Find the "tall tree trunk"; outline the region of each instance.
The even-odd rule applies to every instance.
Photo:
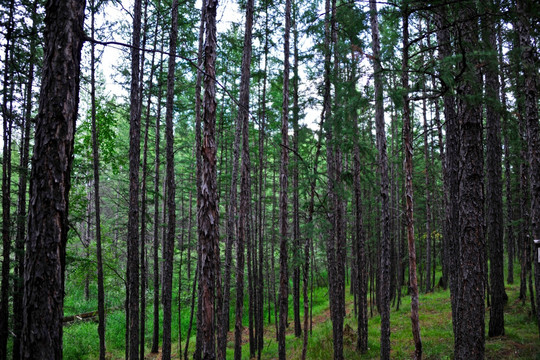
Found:
[[[174,95],[174,83],[177,41],[178,35],[178,0],[173,0],[171,10],[171,29],[169,43],[169,52],[167,82],[166,111],[166,127],[165,131],[166,145],[166,179],[167,197],[165,200],[167,203],[167,236],[163,246],[163,278],[162,291],[163,313],[163,337],[162,356],[164,360],[169,360],[171,356],[172,287],[174,244],[175,240],[176,218],[176,208],[174,170],[174,152],[173,117]]]
[[[203,105],[201,95],[201,86],[204,72],[203,67],[205,63],[205,41],[206,21],[208,4],[208,0],[203,0],[201,6],[201,18],[199,30],[198,57],[197,76],[196,80],[195,93],[196,100],[195,105],[196,120],[195,121],[195,137],[196,177],[197,199],[197,210],[200,206],[202,193],[202,155],[201,151],[202,147],[201,132],[202,115]],[[197,326],[195,351],[194,356],[194,360],[201,360],[201,354],[202,330],[201,326]],[[199,285],[198,291],[197,303],[197,322],[199,325],[202,321],[201,317],[202,301],[202,297],[200,291],[202,289]],[[197,243],[197,264],[200,264],[200,257],[199,240]],[[197,271],[199,277],[201,272],[197,265]],[[190,272],[190,265],[188,265],[188,275]],[[189,335],[186,343],[189,344]],[[187,344],[186,346],[186,359],[187,357]],[[191,246],[188,250],[189,255]],[[191,258],[188,254],[190,260]],[[190,326],[191,328],[191,319]]]
[[[241,183],[239,221],[237,247],[237,274],[236,278],[237,288],[235,332],[235,338],[234,359],[240,360],[242,356],[242,335],[243,327],[242,323],[243,311],[244,285],[244,246],[249,236],[249,228],[248,224],[250,211],[250,182],[249,135],[248,131],[249,117],[249,98],[250,72],[252,48],[252,36],[254,1],[248,0],[246,6],[246,16],[241,74],[240,93],[237,123],[237,129],[241,128],[242,154]],[[250,335],[250,349],[253,349],[252,342],[252,337]],[[232,192],[236,192],[236,188],[231,189]],[[250,291],[250,300],[253,294]],[[251,357],[255,354],[250,351]],[[231,201],[233,196],[231,193]]]
[[[475,5],[472,1],[465,6],[460,7],[458,11],[460,39],[464,46],[460,65],[464,74],[463,80],[456,87],[458,115],[461,126],[460,132],[461,136],[460,158],[459,211],[459,232],[460,246],[459,257],[460,265],[458,277],[458,324],[455,335],[456,341],[454,352],[455,359],[484,359],[485,332],[484,321],[485,306],[484,302],[485,286],[485,242],[483,230],[484,224],[483,167],[482,117],[481,106],[471,98],[480,95],[482,80],[479,75],[477,60],[468,56],[478,48],[478,27],[476,23],[477,15]]]
[[[413,195],[413,185],[412,181],[413,173],[413,144],[411,122],[409,93],[409,77],[408,73],[409,69],[409,9],[406,4],[403,13],[403,47],[402,70],[403,106],[403,142],[405,157],[404,165],[405,179],[406,219],[407,223],[407,234],[409,257],[409,286],[411,298],[411,316],[412,330],[415,346],[414,359],[422,359],[422,344],[420,332],[419,315],[418,284],[416,270],[416,252],[414,236]],[[431,278],[428,271],[426,278]],[[427,140],[425,144],[427,147]]]
[[[10,192],[11,170],[11,138],[12,116],[8,108],[8,104],[13,96],[11,89],[14,79],[9,78],[13,76],[12,63],[14,49],[10,48],[11,44],[11,40],[14,24],[14,19],[13,21],[15,6],[14,0],[10,0],[9,15],[5,37],[6,45],[4,63],[3,95],[1,112],[3,119],[2,126],[3,130],[2,169],[2,259],[2,277],[0,293],[0,360],[7,360],[7,349],[9,314],[9,296],[10,270],[11,234],[10,226],[11,224],[10,215],[11,199]]]
[[[375,87],[375,111],[376,133],[378,156],[378,163],[380,179],[381,211],[381,240],[380,263],[381,265],[379,278],[381,290],[380,294],[381,314],[381,346],[380,355],[381,359],[389,359],[390,357],[390,254],[389,213],[389,192],[388,163],[386,149],[386,139],[384,117],[382,79],[382,67],[380,61],[380,43],[377,16],[376,1],[370,0],[370,16],[372,37],[374,77]]]
[[[368,349],[368,329],[367,298],[367,270],[366,263],[367,259],[366,254],[366,238],[363,226],[361,182],[360,175],[361,171],[359,138],[360,132],[358,121],[358,113],[355,108],[352,113],[354,130],[353,137],[354,146],[353,153],[353,169],[354,197],[355,235],[357,244],[356,253],[357,274],[358,320],[357,348],[361,353],[365,353]],[[356,64],[353,62],[353,72],[352,79],[356,82]]]
[[[426,273],[425,292],[431,292],[433,285],[431,281],[432,249],[434,247],[431,231],[432,226],[431,219],[431,203],[432,199],[430,196],[431,189],[430,176],[430,161],[428,139],[429,133],[427,115],[427,109],[426,88],[424,82],[423,91],[423,97],[424,97],[422,105],[423,121],[424,137],[424,141],[425,183],[426,209]]]
[[[159,307],[160,303],[159,298],[160,281],[159,270],[159,231],[161,227],[159,221],[159,193],[160,171],[160,129],[162,102],[162,81],[158,79],[158,88],[157,111],[155,122],[155,143],[154,176],[154,196],[153,200],[154,204],[154,210],[153,247],[153,284],[154,288],[153,297],[153,331],[151,353],[157,353],[159,350]],[[163,69],[163,52],[160,57],[160,62],[159,73],[162,73]],[[161,50],[163,50],[163,40],[162,43]]]
[[[21,347],[22,357],[26,359],[62,359],[62,331],[65,255],[68,227],[68,198],[73,155],[75,125],[78,111],[80,65],[82,43],[84,35],[83,30],[85,1],[63,1],[49,0],[46,7],[44,43],[44,61],[41,90],[33,159],[32,163],[28,237],[25,259],[23,312],[23,325]]]
[[[281,127],[281,152],[280,175],[280,189],[279,212],[280,236],[280,276],[279,299],[279,316],[278,339],[278,354],[280,360],[285,360],[286,354],[285,333],[288,310],[288,285],[289,287],[287,242],[288,234],[288,164],[289,166],[288,151],[289,146],[288,135],[289,101],[289,81],[290,29],[291,7],[291,0],[286,0],[285,5],[284,53],[283,84],[283,95]]]
[[[216,16],[217,0],[206,0],[206,34],[204,67],[205,71],[204,82],[204,111],[203,115],[204,131],[200,153],[201,157],[200,169],[201,183],[199,198],[199,250],[200,256],[199,283],[201,322],[197,324],[201,335],[201,356],[203,360],[215,359],[215,335],[214,304],[215,300],[217,264],[216,246],[219,240],[218,230],[217,177],[215,132],[216,116],[216,98],[215,67],[217,40],[216,35]]]
[[[487,223],[487,237],[489,244],[490,269],[491,297],[490,318],[488,335],[491,337],[504,335],[504,305],[507,298],[504,287],[503,235],[504,237],[503,216],[502,181],[502,160],[500,110],[497,49],[495,32],[488,30],[486,26],[492,29],[496,28],[494,19],[487,17],[482,35],[486,48],[493,55],[488,59],[485,75],[486,109],[486,125],[487,129],[486,144],[486,163],[487,185],[486,197]],[[495,6],[492,0],[489,6]]]
[[[91,44],[91,115],[92,137],[93,167],[94,189],[95,225],[96,252],[97,262],[98,301],[98,331],[100,352],[99,356],[100,360],[105,360],[106,351],[105,336],[105,297],[101,236],[100,189],[99,166],[99,135],[96,120],[95,70],[95,45],[93,41]],[[91,37],[94,38],[95,34],[95,12],[97,11],[94,0],[91,0]]]
[[[504,155],[506,199],[506,216],[507,242],[508,264],[508,269],[507,280],[508,284],[514,284],[514,268],[515,246],[515,238],[513,229],[513,197],[511,183],[510,156],[509,149],[509,117],[503,114],[504,149]],[[500,71],[500,89],[502,109],[507,109],[506,91],[504,71]],[[503,55],[503,43],[501,27],[499,25],[498,36],[498,47],[499,63],[502,66],[504,60]]]
[[[140,157],[140,122],[141,118],[140,79],[140,44],[142,7],[141,0],[135,0],[134,4],[133,33],[131,57],[131,79],[130,102],[130,137],[129,160],[129,177],[130,181],[129,200],[129,210],[127,244],[128,252],[127,267],[128,295],[127,293],[129,311],[128,322],[129,344],[126,345],[129,360],[139,360],[139,245],[139,179]]]
[[[299,262],[301,244],[300,243],[300,227],[299,204],[299,156],[294,156],[294,165],[292,169],[293,211],[292,237],[293,243],[293,306],[294,328],[294,333],[296,337],[300,337],[302,333],[300,315],[300,260]],[[298,1],[295,1],[293,9],[293,47],[294,51],[293,76],[293,108],[292,114],[293,136],[293,151],[298,155],[299,111],[299,96],[298,51],[298,32],[297,25]]]
[[[532,239],[536,241],[540,238],[540,152],[538,148],[540,145],[539,135],[540,131],[538,123],[538,78],[537,69],[535,65],[535,51],[531,40],[529,18],[527,14],[529,14],[533,5],[533,1],[521,0],[517,0],[518,24],[518,31],[525,83],[525,113],[527,128],[529,174],[531,197],[531,225]],[[538,328],[540,332],[540,263],[537,253],[534,254],[535,262],[536,312]],[[534,302],[531,295],[531,302]],[[530,243],[525,246],[529,247]]]

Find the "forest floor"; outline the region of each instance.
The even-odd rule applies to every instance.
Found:
[[[540,360],[540,336],[531,312],[530,301],[523,303],[518,299],[519,291],[519,284],[505,285],[509,299],[505,309],[505,336],[492,338],[486,337],[486,359],[521,359]],[[450,295],[448,290],[437,289],[433,292],[419,295],[420,311],[420,324],[424,359],[453,359],[453,337],[450,304]],[[332,330],[326,288],[315,289],[313,296],[313,328],[308,340],[307,359],[333,359]],[[356,316],[353,309],[353,299],[347,288],[346,303],[347,313],[344,326],[344,359],[379,359],[380,317],[373,308],[373,317],[369,311],[368,352],[360,355],[356,350]],[[410,297],[403,295],[399,310],[392,306],[391,319],[391,359],[411,359],[414,351],[411,329],[410,314]],[[64,346],[64,359],[96,359],[98,354],[97,332],[95,323],[79,323],[65,327]],[[122,311],[116,311],[109,315],[107,323],[107,347],[109,359],[123,359],[123,321],[125,321]],[[273,310],[271,316],[272,323],[265,326],[264,350],[262,352],[262,359],[278,359]],[[290,304],[290,325],[287,331],[287,359],[300,359],[302,348],[302,337],[296,339],[293,334],[294,326],[292,319],[292,304]],[[244,332],[243,359],[250,359],[247,327]],[[230,333],[226,358],[233,358],[234,336]],[[151,354],[148,347],[146,359],[161,360],[161,354]],[[173,358],[178,359],[178,342],[173,340]],[[195,340],[194,336],[190,339],[189,358],[191,358]],[[147,324],[148,342],[151,338],[151,322]],[[489,319],[489,308],[486,308],[486,335]],[[173,336],[177,336],[178,330],[173,328]],[[266,313],[265,323],[269,319]]]

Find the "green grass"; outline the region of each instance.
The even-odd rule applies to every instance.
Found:
[[[524,305],[518,300],[519,284],[505,286],[509,299],[505,309],[505,336],[494,338],[486,338],[486,359],[523,359],[540,360],[540,340],[537,327],[531,314],[529,301]],[[434,293],[419,295],[421,333],[424,359],[453,359],[453,338],[449,291],[437,289]],[[307,359],[331,359],[333,355],[332,327],[328,307],[328,294],[326,288],[314,289],[313,320],[313,331],[308,340]],[[368,340],[368,352],[360,355],[356,350],[356,317],[352,310],[353,298],[346,289],[347,314],[344,325],[344,358],[349,359],[379,359],[380,317],[376,315],[369,319]],[[97,323],[77,323],[64,328],[64,359],[96,359],[98,354]],[[410,297],[403,296],[400,310],[396,311],[394,306],[391,315],[391,335],[392,359],[410,359],[414,349],[411,332],[410,309]],[[124,355],[125,316],[122,309],[109,313],[107,320],[107,351],[111,359],[122,359]],[[278,347],[275,338],[275,324],[266,324],[269,315],[265,314],[265,339],[262,359],[275,359],[278,355]],[[291,323],[287,331],[287,359],[297,359],[301,358],[302,338],[296,339],[293,334],[292,313],[292,300],[289,304],[289,319]],[[66,309],[74,310],[78,309],[93,309],[95,300],[88,304],[81,300],[75,301],[81,294],[67,297]],[[176,311],[173,311],[173,356],[178,353],[178,320]],[[183,345],[189,319],[189,311],[184,304],[182,316]],[[147,346],[150,345],[152,330],[150,303],[147,313]],[[233,358],[233,341],[229,341],[226,358]],[[243,346],[243,359],[249,359],[249,343]],[[190,341],[190,355],[194,349],[195,338],[193,329]],[[486,335],[489,319],[489,309],[486,309]],[[301,305],[301,316],[303,316],[303,305]],[[234,307],[230,313],[234,316]]]

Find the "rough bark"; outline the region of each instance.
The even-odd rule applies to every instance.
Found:
[[[238,237],[237,242],[237,275],[236,279],[237,289],[236,309],[235,338],[234,358],[240,360],[242,353],[241,346],[243,326],[242,325],[244,288],[244,246],[249,236],[249,228],[248,224],[250,211],[250,177],[249,136],[248,130],[249,118],[249,100],[250,72],[252,48],[252,36],[254,1],[248,0],[246,4],[246,16],[243,53],[241,69],[240,93],[237,126],[241,126],[242,155],[240,203]],[[250,349],[255,349],[252,345],[252,339],[250,335]],[[253,294],[250,291],[250,299]]]
[[[206,39],[204,49],[205,56],[204,63],[205,74],[204,79],[204,109],[203,116],[204,132],[200,152],[201,160],[200,167],[201,182],[199,198],[199,245],[200,261],[199,284],[201,321],[198,326],[201,337],[201,359],[206,360],[215,359],[215,323],[214,308],[216,285],[217,262],[216,249],[219,238],[218,229],[217,176],[217,164],[215,135],[216,113],[216,96],[215,67],[217,42],[216,31],[216,20],[217,0],[207,0],[206,5]]]
[[[382,67],[380,61],[380,43],[377,16],[376,1],[370,0],[370,17],[372,37],[374,77],[375,87],[375,110],[376,138],[378,153],[378,167],[380,179],[381,215],[380,267],[379,278],[380,290],[381,320],[381,346],[380,355],[381,359],[390,359],[390,249],[389,218],[389,192],[388,163],[386,147],[386,136],[384,120],[383,95],[382,82]]]
[[[139,185],[141,109],[140,102],[140,46],[142,7],[141,0],[134,0],[133,35],[131,57],[130,117],[129,177],[130,186],[129,193],[129,206],[127,248],[128,252],[127,261],[127,293],[129,314],[127,318],[129,338],[129,344],[125,344],[129,360],[139,360],[139,215]]]
[[[476,23],[477,13],[474,3],[468,3],[467,6],[460,7],[458,13],[460,42],[464,45],[461,49],[461,70],[464,75],[456,90],[457,113],[461,126],[460,132],[461,140],[459,170],[460,174],[459,195],[459,236],[460,240],[458,286],[457,308],[459,321],[455,334],[456,342],[454,352],[455,359],[483,359],[485,344],[484,328],[485,300],[485,258],[483,174],[482,107],[475,98],[481,94],[482,79],[479,75],[478,59],[472,54],[478,47],[478,27]]]
[[[288,288],[289,284],[288,267],[288,251],[287,247],[288,229],[288,167],[289,163],[288,152],[289,145],[288,134],[289,104],[289,76],[290,34],[291,0],[286,0],[285,5],[284,53],[283,82],[283,95],[281,127],[281,152],[280,175],[279,217],[280,235],[280,276],[279,299],[279,314],[278,339],[278,354],[280,360],[286,360],[286,354],[285,333],[288,310]]]
[[[79,98],[79,82],[85,1],[64,1],[48,0],[46,8],[44,42],[44,62],[33,158],[32,162],[28,236],[25,260],[22,339],[21,344],[21,357],[28,359],[62,359],[62,331],[65,255],[68,227],[68,197],[70,186],[70,175],[72,167],[73,145]]]

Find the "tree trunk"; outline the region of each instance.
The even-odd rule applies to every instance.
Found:
[[[280,228],[280,276],[279,299],[279,316],[278,339],[278,354],[280,360],[286,360],[286,354],[285,333],[288,310],[288,285],[289,287],[287,242],[288,234],[288,201],[287,197],[288,189],[288,142],[289,95],[289,63],[290,45],[289,40],[290,34],[291,0],[286,0],[285,5],[284,55],[283,84],[283,97],[281,127],[281,148],[280,181],[279,220]]]
[[[455,335],[456,341],[454,352],[455,359],[484,359],[484,336],[485,290],[485,242],[483,230],[484,224],[483,165],[482,118],[481,106],[470,99],[481,94],[482,80],[478,72],[478,65],[466,55],[476,51],[478,44],[478,27],[475,21],[478,18],[474,3],[470,3],[469,6],[460,7],[458,15],[461,22],[459,29],[461,37],[460,41],[464,44],[461,66],[465,76],[456,88],[458,116],[461,126],[460,132],[461,136],[460,159],[459,212],[460,246],[459,257],[460,265],[458,277],[458,324]]]
[[[130,180],[129,201],[128,233],[127,238],[128,257],[127,261],[128,299],[128,305],[129,311],[128,322],[129,344],[126,345],[129,360],[139,360],[139,239],[139,179],[140,157],[140,130],[141,110],[140,101],[140,52],[141,20],[142,12],[141,0],[135,0],[134,4],[133,33],[131,59],[131,80],[130,103],[130,137],[129,160],[129,176]]]
[[[243,312],[244,284],[244,246],[249,236],[249,225],[248,225],[250,210],[250,180],[249,135],[248,131],[249,117],[249,98],[250,72],[252,48],[252,36],[254,1],[248,0],[246,7],[246,16],[241,74],[240,93],[237,123],[237,129],[241,127],[242,135],[242,153],[241,184],[239,222],[237,246],[237,275],[236,279],[237,287],[236,312],[234,358],[240,360],[242,353],[241,346],[243,326],[242,323]],[[254,349],[252,338],[250,335],[250,349]],[[236,188],[230,190],[236,192]],[[250,299],[253,297],[250,291]],[[250,353],[253,357],[251,350]]]
[[[11,205],[10,187],[11,177],[11,141],[12,115],[8,108],[8,104],[13,96],[10,93],[11,84],[15,81],[9,78],[13,76],[12,63],[14,49],[10,48],[11,44],[11,39],[14,26],[14,15],[15,5],[14,0],[10,0],[9,15],[5,37],[6,45],[4,63],[3,96],[1,113],[3,118],[2,126],[3,130],[2,171],[2,265],[2,277],[0,294],[0,360],[7,360],[7,349],[9,314],[10,253],[11,251],[10,209]]]
[[[489,243],[491,300],[489,328],[488,335],[491,337],[504,335],[504,306],[506,297],[504,286],[503,235],[504,237],[503,216],[502,181],[502,159],[500,112],[498,69],[495,32],[488,30],[485,26],[495,28],[494,19],[487,17],[482,35],[485,45],[489,52],[493,54],[488,63],[485,73],[486,115],[487,136],[486,141],[486,163],[487,185],[486,197],[487,223],[487,238]]]
[[[172,13],[171,28],[169,43],[169,52],[167,82],[166,111],[166,127],[165,131],[166,145],[166,177],[167,197],[165,200],[167,203],[167,236],[163,245],[163,278],[162,291],[163,313],[163,337],[162,356],[164,360],[169,360],[171,356],[172,287],[174,244],[175,240],[176,218],[176,208],[174,170],[174,152],[173,117],[174,95],[174,85],[176,52],[178,33],[178,0],[173,0],[171,9]]]
[[[355,234],[357,245],[356,250],[357,276],[358,316],[358,333],[357,348],[361,353],[365,353],[368,349],[368,325],[367,302],[367,272],[366,263],[367,259],[366,254],[366,239],[363,227],[361,183],[360,178],[361,171],[360,156],[360,147],[359,142],[360,132],[358,124],[358,113],[355,108],[352,113],[354,130],[353,137],[354,146],[353,155],[354,175],[353,179],[354,185],[354,200],[355,206],[354,210],[355,222]],[[353,63],[353,74],[352,79],[356,81],[355,69],[357,64]]]
[[[409,69],[409,10],[406,4],[403,13],[403,47],[402,70],[403,104],[403,142],[405,157],[404,165],[405,181],[406,217],[407,229],[407,234],[409,257],[409,286],[411,298],[411,316],[412,330],[415,346],[414,359],[422,359],[422,344],[420,332],[419,315],[418,284],[416,270],[417,265],[416,260],[416,252],[414,236],[413,193],[413,184],[412,180],[413,174],[413,144],[411,122],[409,93],[409,77],[408,73]],[[426,278],[431,278],[428,271]],[[427,140],[425,140],[425,145],[427,148]]]
[[[65,250],[68,228],[68,198],[73,155],[74,135],[78,108],[80,63],[83,35],[84,9],[85,5],[84,1],[64,1],[48,0],[46,8],[44,44],[44,63],[32,168],[29,215],[29,227],[25,260],[22,339],[21,346],[22,357],[28,359],[62,359],[62,328],[65,258]]]
[[[374,0],[370,0],[370,16],[372,37],[374,77],[375,87],[375,110],[376,136],[378,153],[378,161],[379,173],[381,181],[380,185],[381,205],[381,229],[380,274],[379,278],[381,291],[380,293],[381,315],[381,346],[380,355],[381,359],[390,359],[390,353],[390,256],[389,211],[389,192],[388,163],[386,149],[386,139],[384,117],[382,79],[382,67],[380,61],[380,45],[376,3]]]
[[[200,169],[201,183],[199,198],[199,252],[201,261],[199,275],[200,279],[199,284],[201,321],[198,326],[201,337],[201,356],[203,360],[215,359],[215,346],[214,295],[216,288],[217,259],[216,250],[219,239],[218,226],[217,179],[215,130],[216,118],[216,98],[215,67],[217,40],[216,35],[216,16],[217,0],[208,0],[206,4],[206,34],[204,67],[205,71],[204,82],[204,111],[203,115],[204,131],[200,153],[201,157]]]
[[[460,253],[459,238],[459,176],[458,172],[459,168],[460,138],[460,125],[457,118],[455,99],[448,90],[443,97],[444,111],[444,116],[446,128],[446,153],[445,162],[446,170],[444,177],[448,191],[445,225],[445,232],[443,240],[443,266],[446,267],[449,281],[452,311],[452,320],[455,335],[459,320],[457,302],[459,294],[458,281],[459,257],[454,255]],[[439,53],[440,61],[444,61],[452,55],[452,49],[450,39],[449,24],[447,20],[447,12],[445,7],[441,7],[440,12],[437,16],[437,38],[439,46]],[[440,72],[440,78],[443,80],[445,76],[449,76],[449,69],[442,68]],[[458,338],[454,337],[454,344],[457,346]],[[448,88],[451,84],[443,83],[444,87]]]
[[[159,349],[159,291],[160,287],[159,264],[159,237],[160,233],[159,212],[159,193],[160,171],[160,132],[162,93],[162,84],[161,80],[158,80],[158,88],[157,111],[155,123],[155,141],[154,196],[153,200],[154,204],[154,217],[153,240],[153,284],[154,288],[153,299],[153,331],[151,353],[158,353]],[[160,64],[159,73],[162,73],[163,69],[163,53],[160,58]],[[163,41],[162,43],[161,50],[163,50]]]
[[[510,127],[508,116],[503,114],[504,126],[503,130],[504,134],[504,155],[506,199],[506,221],[507,237],[508,269],[507,280],[508,284],[514,284],[514,268],[515,246],[515,239],[512,222],[514,218],[513,213],[513,197],[511,183],[510,156],[509,149],[509,125]],[[507,109],[505,79],[504,72],[500,71],[501,101],[502,109]],[[503,65],[503,41],[501,31],[499,26],[498,38],[499,36],[498,46],[499,64]]]
[[[91,46],[91,114],[93,165],[94,191],[95,223],[96,231],[95,229],[96,246],[97,268],[98,296],[98,315],[99,319],[98,326],[98,331],[100,352],[99,356],[100,360],[105,360],[106,351],[105,336],[105,304],[104,281],[102,252],[101,235],[100,189],[99,166],[99,135],[96,120],[95,75],[95,45],[92,41]],[[91,1],[91,37],[94,38],[95,30],[95,12],[97,11],[94,0]]]
[[[302,333],[300,314],[300,250],[301,246],[300,241],[300,227],[299,204],[299,159],[297,155],[294,158],[294,166],[292,167],[293,213],[292,235],[293,245],[293,305],[294,331],[295,337],[300,337]],[[292,111],[293,139],[293,151],[298,154],[299,113],[298,94],[299,90],[298,57],[298,32],[297,25],[298,1],[295,1],[293,9],[293,47],[294,51],[293,76],[293,107]]]

